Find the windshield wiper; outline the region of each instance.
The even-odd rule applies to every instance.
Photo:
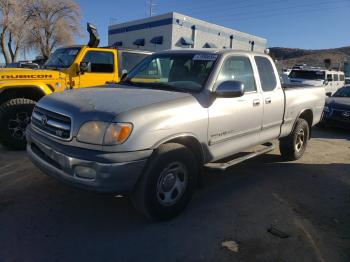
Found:
[[[120,84],[122,84],[139,87],[152,89],[159,90],[171,91],[180,92],[190,93],[190,90],[185,88],[177,87],[164,83],[159,82],[153,83],[135,82],[133,82],[127,79]]]

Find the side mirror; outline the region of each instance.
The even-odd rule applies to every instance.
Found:
[[[91,62],[81,62],[79,67],[81,75],[82,74],[84,74],[86,72],[91,72]]]
[[[239,97],[243,96],[244,92],[244,85],[242,82],[238,81],[230,80],[232,81],[225,81],[219,84],[216,89],[215,93],[217,97],[228,98]]]
[[[327,92],[326,95],[327,97],[331,97],[332,96],[332,92]]]

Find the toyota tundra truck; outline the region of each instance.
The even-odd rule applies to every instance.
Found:
[[[320,121],[325,101],[324,87],[282,87],[274,63],[268,55],[258,53],[228,50],[190,50],[162,51],[147,57],[122,79],[122,83],[80,90],[71,90],[46,96],[36,104],[30,125],[27,130],[27,151],[32,162],[46,174],[73,186],[89,190],[129,196],[136,207],[148,217],[155,220],[169,219],[179,214],[189,202],[195,190],[203,168],[223,170],[250,158],[273,150],[273,141],[278,139],[281,156],[287,160],[298,160],[304,153],[310,138],[311,128]]]
[[[48,60],[42,69],[16,68],[10,68],[0,69],[0,143],[12,149],[25,149],[26,144],[25,137],[25,129],[30,120],[32,111],[36,102],[44,96],[52,93],[70,89],[94,86],[104,84],[110,82],[119,82],[122,70],[127,70],[138,63],[143,58],[151,53],[146,51],[109,48],[98,48],[99,41],[99,37],[95,27],[88,23],[88,31],[90,35],[89,43],[85,46],[72,46],[60,48],[55,51]]]

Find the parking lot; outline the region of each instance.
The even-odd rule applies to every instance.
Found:
[[[313,129],[313,137],[303,158],[295,162],[281,162],[278,149],[270,153],[231,168],[225,172],[205,172],[202,185],[186,210],[179,217],[168,222],[151,223],[135,211],[127,198],[96,194],[71,188],[44,175],[33,166],[27,158],[25,152],[17,152],[0,149],[0,261],[88,261],[92,260],[107,261],[185,261],[350,261],[350,131],[331,129]],[[238,250],[231,251],[221,246],[223,241],[234,241],[238,246]],[[286,234],[283,239],[277,234],[272,234],[267,231],[271,226]]]

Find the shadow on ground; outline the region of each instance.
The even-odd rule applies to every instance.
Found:
[[[319,127],[314,127],[316,128],[313,128],[312,138],[332,139],[344,139],[350,141],[350,131],[349,129],[345,129],[334,127],[327,127],[323,128]]]
[[[16,165],[23,165],[23,172],[10,173],[13,167],[9,166],[0,176],[0,233],[1,255],[4,260],[34,261],[175,261],[349,261],[350,215],[350,164],[308,164],[297,162],[281,162],[278,155],[268,154],[231,168],[225,172],[208,172],[204,174],[203,185],[183,214],[172,221],[160,223],[151,223],[134,210],[127,198],[119,198],[91,193],[73,189],[43,175],[30,165],[25,158]],[[234,240],[239,244],[239,253],[233,253],[221,248],[221,241]],[[290,238],[282,239],[267,233],[267,227],[274,225],[288,234]],[[11,177],[17,187],[7,181]]]

